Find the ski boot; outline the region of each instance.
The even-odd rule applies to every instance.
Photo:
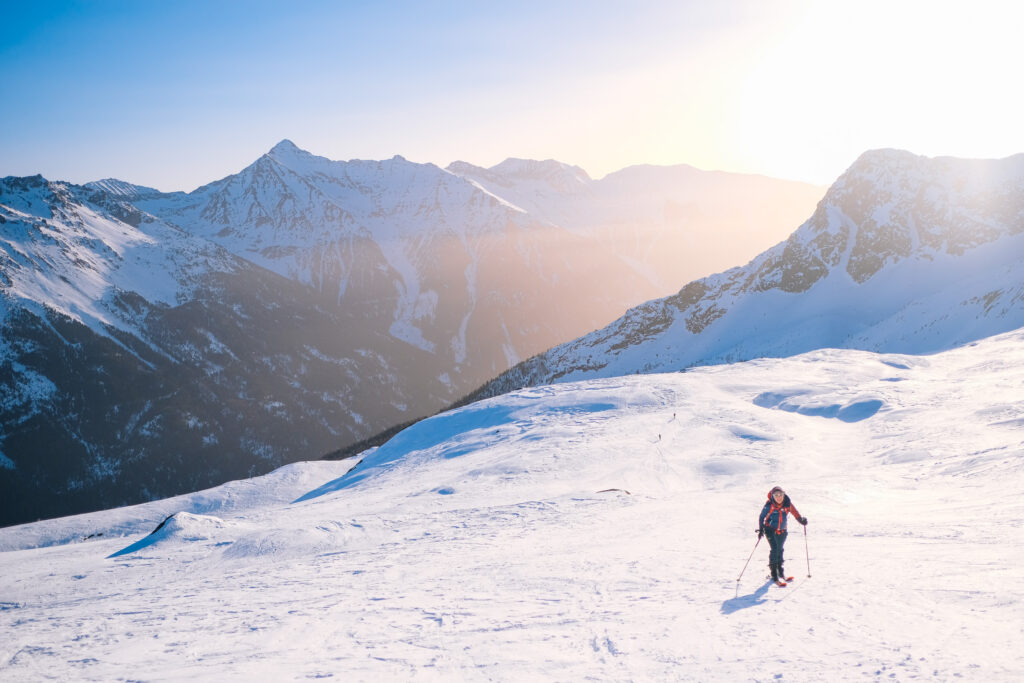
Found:
[[[775,584],[781,587],[785,587],[787,584],[785,580],[784,575],[781,570],[781,565],[777,564],[771,564],[771,574]]]

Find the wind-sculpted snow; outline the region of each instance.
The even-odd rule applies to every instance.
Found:
[[[5,633],[0,679],[36,679],[40,671],[61,680],[292,678],[400,679],[649,680],[1018,680],[1024,672],[1018,641],[1024,598],[1024,547],[1019,543],[1024,446],[1024,329],[928,357],[835,350],[664,374],[622,377],[533,388],[463,407],[419,423],[377,450],[363,453],[362,479],[345,479],[355,461],[298,463],[263,477],[171,500],[0,530],[0,632]],[[778,483],[810,521],[806,531],[791,519],[785,566],[796,581],[781,589],[765,581],[767,550],[753,532],[767,490]],[[866,406],[872,400],[882,404],[872,415],[849,422],[799,412],[814,406]],[[90,536],[55,548],[50,541],[88,531]]]
[[[149,535],[110,555],[109,559],[170,543],[181,543],[206,542],[219,536],[225,528],[225,522],[217,517],[197,515],[184,512],[179,512],[163,520]]]
[[[366,524],[351,522],[326,521],[311,528],[295,530],[268,530],[237,522],[227,522],[216,517],[179,512],[165,519],[147,536],[110,555],[108,559],[117,558],[144,552],[166,552],[171,548],[180,549],[193,545],[208,551],[221,552],[224,560],[248,562],[270,559],[277,561],[307,557],[311,554],[321,555],[377,546],[388,539],[392,530],[383,528],[368,529]]]
[[[525,393],[509,397],[500,402],[481,402],[421,421],[401,432],[381,447],[362,455],[357,465],[345,475],[299,497],[295,502],[301,502],[357,485],[366,479],[381,476],[398,463],[405,465],[414,460],[426,463],[435,458],[451,459],[470,454],[486,447],[496,434],[525,433],[537,424],[558,418],[563,414],[585,414],[590,416],[621,407],[614,402],[600,401],[554,408],[547,402],[540,406],[536,405],[536,395]],[[437,491],[448,496],[455,491],[449,488],[441,488]]]
[[[766,392],[755,397],[754,403],[760,407],[777,409],[804,415],[834,418],[847,422],[856,422],[872,417],[885,406],[884,401],[873,398],[860,398],[844,403],[835,403],[818,397],[808,400],[803,399],[812,391],[804,390],[781,392]]]

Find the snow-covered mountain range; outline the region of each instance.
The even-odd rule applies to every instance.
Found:
[[[405,419],[407,405],[445,400],[451,389],[418,367],[427,355],[387,335],[360,325],[336,306],[321,305],[307,289],[100,191],[32,178],[0,180],[4,240],[0,244],[1,330],[0,341],[0,512],[3,523],[146,500],[264,471],[294,459],[324,452],[370,431]]]
[[[142,195],[133,201],[137,206],[202,236],[259,265],[317,291],[324,302],[340,306],[363,324],[439,357],[437,374],[464,376],[490,377],[522,358],[613,318],[625,300],[644,300],[654,289],[636,271],[599,243],[537,219],[467,181],[431,164],[416,164],[399,157],[380,162],[340,162],[314,156],[285,140],[242,172],[187,194]],[[596,291],[599,273],[608,278],[607,291]]]
[[[515,392],[423,420],[360,460],[295,463],[273,473],[168,500],[0,530],[0,677],[4,680],[297,680],[790,680],[835,681],[886,680],[1017,681],[1024,677],[1024,654],[1019,646],[1024,605],[1024,543],[1020,543],[1024,473],[1024,330],[927,357],[835,350],[669,373],[565,383]],[[809,523],[804,530],[791,519],[784,564],[796,581],[783,589],[766,581],[768,549],[753,533],[767,490],[781,484]]]
[[[828,191],[812,216],[787,239],[741,267],[690,282],[674,295],[642,304],[608,326],[525,361],[471,395],[470,399],[500,394],[517,388],[594,377],[679,370],[697,365],[732,362],[767,356],[787,356],[822,347],[850,348],[899,353],[926,353],[947,349],[983,337],[1024,326],[1024,154],[1001,160],[931,159],[896,150],[865,152]]]
[[[764,178],[702,172],[684,167],[628,169],[598,182],[559,162],[509,161],[487,170],[456,162],[449,170],[402,160],[340,162],[317,157],[284,140],[241,172],[187,193],[169,193],[110,179],[78,186],[37,177],[0,179],[0,524],[160,497],[266,471],[289,461],[320,456],[403,422],[434,412],[525,358],[608,323],[628,307],[675,289],[681,280],[719,268],[720,261],[695,259],[701,244],[724,240],[719,216],[730,203],[744,207],[738,230],[777,241],[811,210],[818,188]],[[750,238],[735,243],[735,254],[753,255]]]

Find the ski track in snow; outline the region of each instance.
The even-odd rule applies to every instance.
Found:
[[[828,350],[793,358],[529,389],[471,405],[420,423],[359,460],[297,464],[264,477],[166,501],[0,530],[0,674],[2,680],[288,680],[321,677],[348,680],[1020,680],[1024,674],[1024,545],[1019,525],[1024,467],[1024,332],[1016,332],[943,354],[917,357]],[[740,582],[736,579],[755,542],[755,520],[768,490],[778,482],[810,522],[806,532],[792,520],[785,555],[794,584],[782,589],[766,583],[767,547],[762,541]],[[871,403],[851,420],[840,419],[841,408]],[[153,536],[145,535],[175,510],[186,510]],[[138,542],[136,551],[110,557]]]

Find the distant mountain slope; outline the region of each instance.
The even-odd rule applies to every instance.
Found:
[[[676,291],[680,283],[719,271],[749,259],[783,238],[802,222],[825,191],[824,187],[751,175],[698,170],[689,166],[632,166],[594,181],[581,168],[556,162],[509,159],[487,170],[458,161],[447,169],[475,182],[540,220],[596,239],[648,276],[660,296]]]
[[[1024,325],[1024,154],[997,161],[972,161],[947,158],[930,159],[891,149],[865,153],[830,189],[811,218],[788,239],[743,266],[689,283],[675,295],[640,305],[609,326],[527,360],[472,394],[470,398],[499,394],[520,387],[592,377],[676,370],[695,365],[738,361],[765,356],[787,356],[822,347],[844,347],[877,351],[918,353],[938,351]]]

